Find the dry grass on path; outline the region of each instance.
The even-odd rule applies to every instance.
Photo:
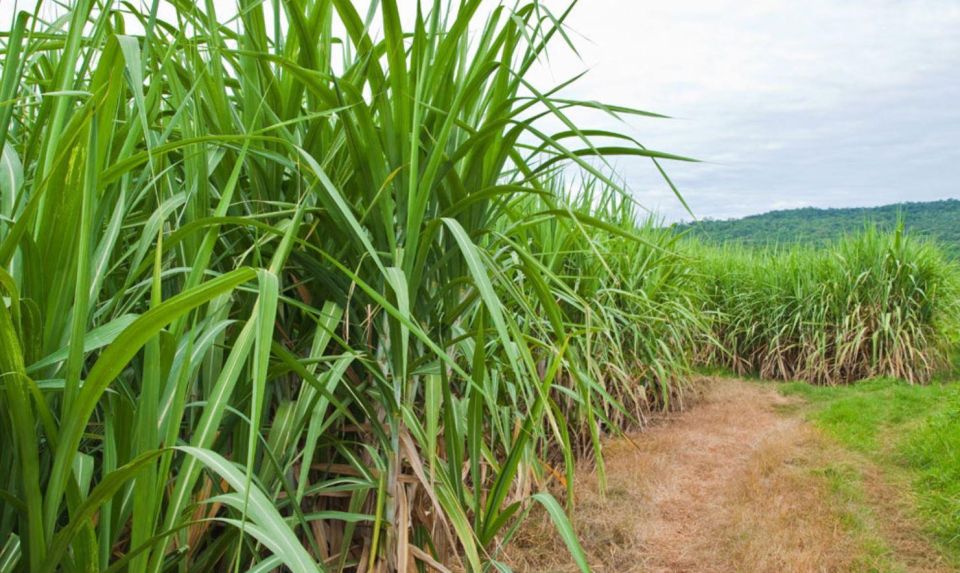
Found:
[[[578,472],[576,526],[595,572],[702,572],[947,571],[929,545],[901,512],[894,516],[895,527],[884,526],[886,517],[862,513],[857,496],[840,491],[830,476],[837,464],[850,464],[845,455],[794,412],[793,401],[762,385],[732,380],[713,380],[702,402],[687,412],[663,417],[631,441],[614,439],[606,445],[608,484],[606,496],[600,496],[596,477],[587,467]],[[574,571],[558,538],[546,522],[524,528],[509,555],[517,571]],[[867,499],[883,486],[868,475]],[[892,539],[884,539],[889,531],[901,532]],[[882,499],[878,511],[886,511]],[[905,559],[898,559],[902,547]]]

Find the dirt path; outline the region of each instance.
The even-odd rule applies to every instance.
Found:
[[[600,496],[595,471],[579,471],[576,526],[596,572],[690,572],[949,571],[906,513],[894,492],[865,460],[855,459],[822,436],[796,413],[796,402],[758,384],[729,380],[713,381],[702,402],[685,413],[668,416],[631,440],[614,440],[606,445],[607,496]],[[545,522],[523,529],[510,556],[517,571],[571,571],[562,545]]]

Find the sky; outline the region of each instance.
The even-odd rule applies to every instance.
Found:
[[[566,90],[565,95],[668,114],[672,119],[627,118],[623,123],[596,112],[573,116],[584,126],[625,131],[650,148],[700,159],[699,163],[668,162],[665,167],[697,218],[730,218],[773,210],[808,206],[833,207],[883,205],[896,202],[960,198],[960,0],[688,0],[665,2],[642,0],[581,0],[566,22],[580,55],[558,43],[547,61],[535,71],[534,84],[547,88],[586,70],[586,75]],[[639,203],[670,220],[691,218],[648,160],[621,158],[614,165]],[[0,0],[0,18],[12,12],[13,0]],[[567,0],[543,0],[558,13]],[[401,8],[411,13],[416,0],[401,0]],[[234,6],[234,0],[215,0],[220,7]],[[19,0],[20,8],[33,6],[33,1]]]
[[[670,115],[670,120],[630,119],[626,128],[648,147],[697,158],[698,164],[670,163],[665,166],[697,217],[728,218],[785,208],[862,206],[960,197],[960,3],[955,0],[815,0],[630,2],[613,0],[582,1],[570,16],[570,27],[583,37],[577,45],[589,74],[572,89],[577,96],[637,107]],[[647,162],[620,161],[618,167],[641,202],[671,218],[690,218]],[[565,57],[553,60],[551,73],[559,80],[578,68],[576,59]]]

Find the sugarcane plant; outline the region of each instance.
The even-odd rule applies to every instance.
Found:
[[[949,260],[938,245],[918,237],[906,236],[902,225],[887,234],[872,224],[821,249],[797,245],[760,249],[731,245],[720,247],[692,246],[703,272],[704,298],[718,344],[704,343],[700,360],[770,379],[803,380],[821,384],[841,384],[878,376],[899,378],[919,384],[950,368],[960,322],[956,263]]]
[[[639,415],[628,393],[653,406],[673,396],[685,358],[679,344],[699,320],[674,276],[682,273],[668,238],[645,239],[632,211],[597,208],[574,188],[556,184],[570,172],[628,203],[605,158],[624,154],[658,161],[683,158],[650,150],[615,132],[582,129],[569,118],[573,107],[618,116],[656,114],[563,97],[567,82],[544,90],[528,80],[550,45],[571,44],[564,27],[573,4],[556,13],[534,0],[510,6],[473,0],[417,2],[412,14],[393,0],[374,0],[364,8],[346,0],[241,0],[229,11],[213,0],[133,3],[77,0],[17,13],[4,34],[0,95],[0,385],[0,571],[398,570],[503,569],[502,547],[537,501],[554,522],[580,568],[588,568],[566,510],[547,487],[556,474],[571,476],[576,434],[599,456],[600,435]],[[580,277],[547,251],[572,245],[590,265]],[[682,328],[669,326],[676,312],[684,315]],[[557,472],[548,451],[566,464]],[[552,245],[548,230],[565,236]]]

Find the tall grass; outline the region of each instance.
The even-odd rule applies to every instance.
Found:
[[[481,15],[480,0],[423,4],[405,28],[394,0],[375,1],[368,10],[345,0],[239,1],[236,18],[216,14],[217,3],[175,1],[168,21],[155,0],[144,10],[92,0],[76,0],[54,21],[19,12],[5,38],[0,90],[0,288],[0,426],[0,539],[3,571],[394,570],[459,566],[475,571],[501,568],[498,551],[533,502],[543,503],[582,568],[587,568],[563,507],[541,487],[571,469],[577,447],[599,454],[599,429],[631,423],[647,408],[675,397],[699,317],[683,267],[666,234],[637,228],[632,211],[601,167],[610,154],[669,159],[616,134],[579,129],[565,114],[576,106],[624,116],[638,111],[568,100],[525,79],[551,42],[566,42],[564,18],[532,0]],[[572,167],[603,190],[577,195],[557,182]]]
[[[901,230],[884,234],[869,226],[863,232],[849,236],[823,249],[797,247],[753,251],[742,247],[701,248],[707,307],[715,313],[713,331],[719,344],[706,343],[704,360],[771,379],[804,380],[822,384],[845,383],[876,376],[896,377],[922,383],[947,366],[957,340],[958,312],[957,271],[935,245],[905,236]]]
[[[515,315],[524,317],[525,324],[540,329],[539,338],[549,337],[554,324],[569,324],[570,354],[579,358],[557,382],[571,391],[558,402],[571,429],[574,445],[597,444],[597,427],[611,431],[640,425],[646,412],[680,401],[690,369],[692,352],[709,326],[700,307],[699,277],[693,265],[695,259],[682,255],[678,238],[654,219],[642,219],[633,203],[604,185],[590,184],[578,188],[576,196],[567,196],[565,184],[553,182],[569,211],[561,216],[538,196],[526,198],[518,207],[520,222],[509,229],[512,244],[524,244],[532,255],[529,263],[537,269],[512,281],[532,294],[512,299],[537,302],[514,310]],[[554,285],[550,300],[535,297],[542,277],[550,277]],[[587,397],[594,393],[605,398],[595,402],[601,407],[594,412]],[[589,454],[594,448],[580,447],[579,452]]]

